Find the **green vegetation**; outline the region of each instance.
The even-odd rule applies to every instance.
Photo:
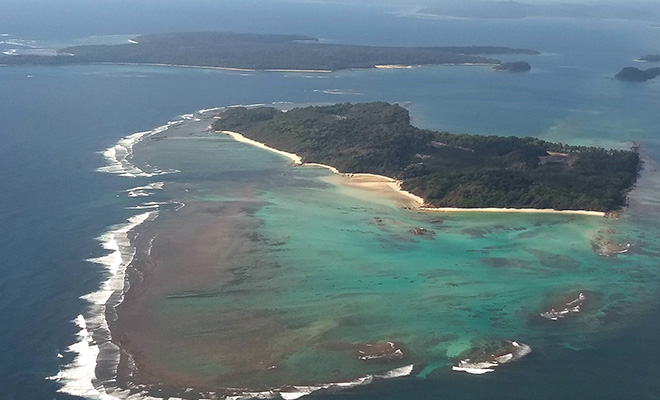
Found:
[[[501,61],[484,56],[499,54],[539,54],[533,50],[483,46],[459,47],[384,47],[318,43],[318,38],[296,35],[266,35],[223,33],[172,33],[138,36],[133,43],[118,45],[91,45],[71,47],[59,50],[60,56],[0,56],[0,64],[62,64],[99,62],[122,63],[147,63],[254,69],[297,69],[334,70],[354,68],[371,68],[377,65],[389,64],[416,65],[477,63],[496,65]]]
[[[531,67],[529,63],[522,61],[512,62],[502,63],[493,67],[493,69],[501,71],[516,72],[523,72],[530,71]]]
[[[402,188],[422,197],[432,206],[579,209],[606,211],[615,210],[625,205],[627,191],[635,183],[640,165],[639,155],[634,151],[625,151],[551,143],[536,138],[460,135],[419,129],[411,125],[408,111],[400,106],[378,102],[359,104],[338,104],[330,106],[298,108],[285,112],[268,107],[227,109],[213,125],[214,130],[232,130],[273,147],[300,155],[305,161],[331,165],[345,173],[374,173],[402,179]]]
[[[422,9],[417,13],[445,16],[450,16],[463,18],[503,19],[542,18],[582,18],[605,19],[618,19],[638,21],[658,21],[660,13],[656,4],[652,2],[612,2],[544,1],[540,2],[522,1],[511,1],[475,0],[471,1],[449,1],[437,2],[432,8]]]
[[[633,67],[624,67],[620,72],[615,75],[615,78],[620,80],[634,82],[642,82],[653,79],[660,75],[660,67],[651,68],[646,70],[641,70],[637,68]]]

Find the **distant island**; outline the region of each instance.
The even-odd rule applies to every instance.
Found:
[[[118,45],[89,45],[70,47],[59,50],[57,56],[9,55],[0,57],[0,64],[10,65],[23,64],[50,64],[124,63],[155,64],[257,70],[298,70],[327,71],[358,68],[373,68],[379,66],[392,66],[462,64],[500,65],[500,61],[489,56],[501,54],[539,55],[536,50],[486,46],[448,47],[403,47],[369,46],[322,43],[317,38],[299,35],[266,35],[208,32],[142,35],[132,39],[130,43]]]
[[[640,167],[640,157],[635,150],[613,150],[553,143],[530,137],[508,137],[455,134],[420,129],[411,125],[408,111],[400,106],[381,102],[357,104],[337,104],[332,106],[297,108],[285,112],[269,107],[226,109],[211,126],[216,131],[233,131],[271,147],[300,155],[304,163],[319,163],[331,166],[343,173],[373,173],[399,179],[403,189],[423,198],[427,207],[493,208],[530,208],[541,209],[611,211],[626,205],[626,193],[635,183]]]
[[[502,71],[515,72],[526,72],[531,70],[531,66],[528,62],[520,61],[518,62],[510,62],[502,63],[493,67],[494,70]]]
[[[654,54],[649,54],[639,58],[638,61],[645,62],[651,62],[655,63],[656,62],[660,62],[660,55]]]
[[[585,4],[585,2],[557,2],[549,0],[542,2],[536,1],[532,2],[504,1],[467,1],[440,2],[432,7],[422,9],[416,13],[421,16],[425,15],[464,18],[499,19],[546,18],[568,18],[617,19],[640,21],[652,21],[657,22],[660,18],[660,13],[653,3],[637,3],[627,2],[618,4],[614,2],[607,4]]]
[[[660,76],[660,67],[656,67],[645,70],[643,70],[633,67],[624,67],[620,72],[615,75],[615,78],[620,80],[634,82],[642,82],[650,80]]]

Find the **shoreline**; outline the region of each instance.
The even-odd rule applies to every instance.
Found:
[[[138,309],[135,296],[145,295],[142,275],[134,273],[129,267],[142,271],[147,265],[149,269],[158,268],[151,252],[155,237],[145,233],[154,228],[151,224],[142,224],[154,221],[160,214],[158,205],[155,210],[146,211],[129,218],[124,224],[114,225],[99,238],[103,247],[113,253],[89,261],[103,265],[112,275],[97,291],[84,296],[96,308],[103,307],[106,311],[76,318],[79,341],[68,350],[76,354],[76,362],[62,368],[58,374],[50,378],[63,384],[61,392],[77,395],[82,387],[81,383],[85,384],[84,390],[97,391],[102,388],[110,393],[121,390],[124,385],[132,387],[136,364],[131,350],[135,350],[121,333],[127,318],[131,318],[131,308]],[[575,210],[498,209],[494,208],[473,209],[457,208],[426,208],[422,198],[400,188],[400,181],[386,176],[368,173],[341,173],[335,167],[318,163],[304,163],[299,155],[276,149],[232,131],[214,131],[231,136],[234,140],[276,153],[290,159],[296,165],[322,167],[334,173],[330,177],[340,179],[344,182],[334,184],[385,193],[380,198],[389,202],[394,198],[405,199],[412,204],[409,210],[452,212],[522,212],[562,213],[590,215],[605,215],[599,212]],[[410,365],[389,371],[382,375],[369,375],[368,379],[378,378],[385,379],[410,375],[414,366]],[[133,139],[138,133],[140,138],[163,132],[175,123],[171,122],[152,131],[140,132],[118,140]],[[344,388],[347,382],[314,385],[313,391],[330,387]],[[129,163],[122,168],[109,171],[98,171],[124,176],[127,167],[136,167]],[[308,393],[292,392],[278,388],[281,394],[297,398]],[[82,368],[88,374],[83,377],[77,376]],[[107,356],[98,358],[91,355],[101,353]],[[83,358],[88,362],[84,366],[78,364]],[[95,379],[100,379],[104,383],[92,384]],[[129,275],[139,276],[137,280],[129,279]],[[204,223],[209,223],[209,218],[203,218]],[[159,224],[167,222],[158,218]],[[159,241],[163,241],[165,236],[160,236]],[[160,289],[166,286],[159,282]],[[131,190],[147,188],[142,186]],[[193,212],[187,206],[186,212]],[[218,232],[214,227],[210,232]],[[151,373],[147,367],[147,376]],[[149,292],[152,297],[155,292]]]
[[[333,72],[332,70],[314,69],[257,69],[233,67],[209,66],[197,65],[179,64],[157,63],[142,63],[120,62],[98,62],[89,64],[108,65],[146,66],[169,67],[203,69],[243,72],[281,72],[304,73],[329,73]]]
[[[371,70],[404,69],[413,69],[425,67],[442,66],[466,66],[493,67],[499,64],[491,63],[452,63],[430,64],[407,65],[399,64],[380,64],[369,67],[364,67],[342,68],[336,70],[324,69],[309,69],[275,68],[262,69],[231,67],[194,65],[184,64],[156,63],[124,62],[107,62],[101,61],[97,62],[82,62],[62,65],[105,65],[128,66],[144,66],[185,68],[242,72],[272,72],[295,73],[313,73],[326,74],[344,70],[348,71]],[[0,63],[0,67],[16,66],[13,64]],[[36,62],[36,64],[18,64],[21,65],[43,65]],[[73,55],[68,53],[60,53],[57,55]]]
[[[338,183],[364,190],[373,190],[374,185],[380,185],[380,191],[388,190],[402,198],[412,200],[416,205],[405,207],[409,209],[427,212],[476,213],[525,213],[579,215],[588,216],[605,217],[607,212],[588,210],[566,210],[523,208],[506,208],[484,207],[472,208],[450,207],[427,207],[423,198],[401,188],[402,181],[382,175],[367,173],[342,173],[335,167],[319,163],[306,163],[302,161],[302,157],[296,154],[276,149],[265,144],[246,137],[240,133],[233,131],[215,131],[229,136],[239,142],[248,144],[286,157],[292,160],[293,164],[297,166],[314,166],[324,168],[339,176],[350,179],[347,181]],[[370,178],[372,179],[360,182],[360,178]]]
[[[580,215],[604,217],[606,216],[606,212],[585,210],[564,210],[546,209],[524,208],[469,208],[447,207],[421,207],[420,209],[424,211],[435,212],[469,212],[492,213],[523,213],[565,214]]]
[[[395,193],[415,202],[416,206],[408,208],[419,209],[423,209],[424,199],[400,188],[401,181],[386,176],[369,173],[342,173],[336,168],[332,166],[320,163],[307,163],[302,161],[302,157],[296,154],[276,149],[265,144],[246,137],[240,133],[233,131],[216,131],[216,133],[221,133],[229,136],[239,142],[249,144],[256,147],[282,155],[292,160],[292,163],[297,166],[307,166],[324,168],[339,176],[350,179],[355,183],[345,185],[350,186],[359,187],[368,184],[381,184],[382,188],[387,188]],[[362,178],[367,178],[367,182],[357,182]]]
[[[215,70],[241,72],[268,72],[301,73],[316,73],[325,74],[345,70],[374,70],[397,69],[413,69],[425,67],[440,66],[468,66],[491,67],[498,65],[491,63],[453,63],[431,64],[406,65],[400,64],[380,64],[369,67],[346,68],[334,70],[326,69],[305,69],[283,68],[272,68],[262,69],[231,67],[195,65],[183,64],[157,63],[121,62],[101,62],[94,62],[80,63],[80,65],[106,65],[129,66],[141,66],[170,67]],[[0,66],[11,66],[7,64],[0,64]]]

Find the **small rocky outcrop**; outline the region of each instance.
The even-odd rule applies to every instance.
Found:
[[[435,232],[422,227],[416,227],[409,230],[409,233],[415,236],[433,237],[435,234]]]
[[[554,305],[539,315],[542,317],[554,321],[579,313],[582,306],[587,299],[583,292],[581,292],[577,295],[570,295],[564,298],[558,305]]]
[[[357,346],[358,359],[363,361],[378,360],[400,360],[404,358],[404,353],[399,343],[389,342],[364,343]]]
[[[602,235],[597,235],[592,242],[592,248],[598,255],[606,257],[614,257],[620,254],[624,254],[629,252],[632,247],[632,243],[619,243],[607,238]]]

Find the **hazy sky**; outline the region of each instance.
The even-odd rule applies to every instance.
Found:
[[[63,39],[96,35],[147,33],[193,30],[227,30],[263,33],[309,33],[307,27],[301,26],[301,19],[314,20],[326,20],[331,17],[318,12],[318,7],[296,7],[296,3],[345,3],[359,7],[363,5],[385,5],[392,9],[411,9],[447,5],[469,15],[471,10],[469,5],[476,1],[462,0],[0,0],[0,33],[10,33],[25,37],[44,39]],[[660,22],[660,7],[657,0],[650,2],[634,2],[607,0],[517,0],[529,4],[569,3],[576,4],[610,5],[619,8],[628,5],[637,9],[647,9],[636,14],[645,17],[649,14],[657,15]],[[357,12],[357,8],[347,8],[348,12],[335,22],[340,26],[351,21],[349,14]],[[278,15],[279,19],[271,21],[263,18],[269,13]],[[499,13],[506,18],[507,10]],[[617,13],[607,12],[606,18]],[[362,12],[377,11],[363,8]],[[487,18],[493,14],[486,10]],[[483,8],[476,4],[474,10]]]

